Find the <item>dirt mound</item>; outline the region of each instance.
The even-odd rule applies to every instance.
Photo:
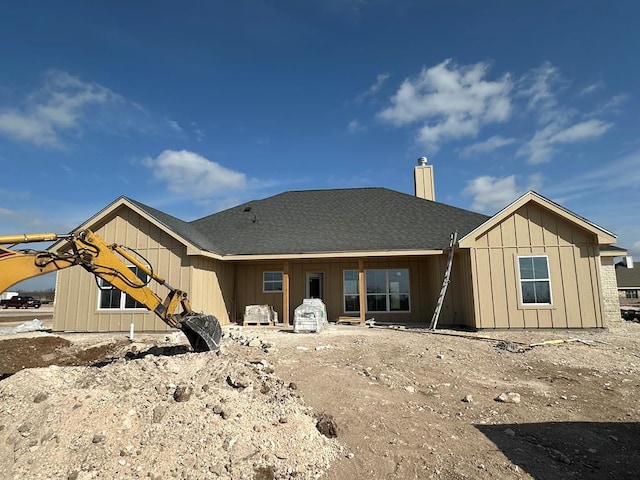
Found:
[[[243,361],[228,355],[182,353],[169,356],[146,354],[128,355],[101,367],[52,367],[23,370],[0,382],[0,466],[5,478],[34,479],[151,478],[205,479],[209,478],[252,479],[317,478],[339,452],[340,445],[319,433],[310,409],[302,404],[295,390],[278,378],[266,361]]]

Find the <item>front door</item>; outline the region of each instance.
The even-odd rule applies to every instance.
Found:
[[[312,298],[323,299],[323,278],[324,274],[320,272],[306,272],[306,298]]]

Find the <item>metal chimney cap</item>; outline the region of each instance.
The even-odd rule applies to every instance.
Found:
[[[421,166],[426,166],[427,164],[427,157],[423,156],[418,158],[418,165]]]

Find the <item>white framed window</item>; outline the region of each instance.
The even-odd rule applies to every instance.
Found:
[[[365,271],[366,301],[366,312],[410,312],[409,269],[372,269]],[[344,301],[344,312],[353,313],[359,312],[360,295],[357,270],[345,270],[343,287]]]
[[[637,299],[638,297],[638,290],[625,290],[625,294],[627,299]]]
[[[544,255],[535,255],[533,256],[522,256],[518,257],[518,265],[520,286],[521,300],[522,304],[527,305],[552,305],[550,278],[548,257]]]
[[[272,271],[270,272],[263,272],[263,293],[267,293],[282,292],[283,288],[283,272]]]
[[[98,309],[146,309],[145,305],[138,302],[133,298],[120,290],[101,278],[98,278],[99,294],[99,300]],[[138,267],[130,266],[129,268],[145,285],[148,281],[148,277],[147,274],[139,270]]]

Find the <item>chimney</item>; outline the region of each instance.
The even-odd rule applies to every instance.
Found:
[[[420,157],[418,160],[418,166],[414,167],[414,178],[415,196],[421,198],[433,201],[435,201],[435,194],[433,172],[433,165],[427,165],[427,157]]]

